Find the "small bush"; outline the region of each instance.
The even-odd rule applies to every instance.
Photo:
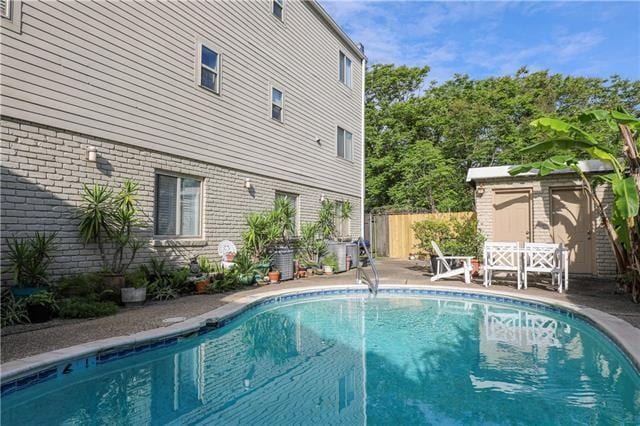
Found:
[[[99,274],[91,273],[84,273],[65,276],[60,279],[55,287],[58,295],[62,297],[69,298],[79,297],[82,298],[92,298],[100,295],[104,290],[103,278]]]
[[[107,316],[117,313],[118,309],[117,305],[111,302],[101,302],[89,299],[79,299],[67,299],[60,302],[59,307],[59,316],[62,318],[93,318]]]
[[[429,219],[415,223],[412,228],[419,242],[417,246],[422,252],[434,256],[430,241],[435,241],[445,255],[466,256],[470,256],[480,258],[485,238],[477,229],[477,220],[474,218],[465,219],[457,218]]]

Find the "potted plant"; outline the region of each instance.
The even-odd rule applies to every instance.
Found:
[[[483,247],[485,239],[484,235],[478,230],[476,219],[463,220],[459,219],[454,219],[451,224],[452,232],[452,236],[448,241],[445,247],[452,254],[459,256],[472,256],[472,277],[478,277],[480,273],[480,259],[483,251]]]
[[[79,231],[85,244],[90,243],[95,243],[99,251],[103,265],[102,270],[106,286],[118,291],[125,284],[125,273],[135,258],[138,251],[144,247],[144,242],[134,237],[135,229],[145,227],[146,223],[138,218],[137,199],[138,184],[126,179],[117,195],[107,186],[97,184],[92,187],[83,184],[82,200],[78,214],[80,220]]]
[[[42,290],[42,287],[49,284],[48,268],[55,248],[56,233],[48,234],[36,232],[33,238],[10,238],[6,239],[7,247],[7,257],[9,261],[9,268],[16,286],[10,288],[15,298],[27,297]]]
[[[25,299],[25,303],[27,312],[30,322],[35,323],[41,323],[50,320],[55,312],[59,309],[53,293],[49,291],[41,291],[36,293],[35,293]]]
[[[209,285],[214,277],[214,273],[217,269],[215,264],[209,260],[206,256],[202,255],[197,257],[197,263],[199,267],[200,274],[197,275],[194,280],[195,284],[194,285],[196,294],[204,294],[208,292]]]
[[[251,260],[250,256],[246,252],[242,251],[235,256],[235,264],[234,269],[237,274],[238,283],[242,285],[247,286],[253,284],[256,280],[256,272],[258,272],[256,265]]]
[[[146,300],[147,292],[147,286],[150,284],[144,271],[141,269],[127,276],[125,282],[125,287],[121,288],[121,301],[126,306],[130,306],[143,304]]]
[[[271,284],[278,284],[280,280],[280,271],[274,268],[272,270],[268,272],[267,277],[268,275],[268,279]]]
[[[324,257],[322,261],[323,269],[324,274],[328,275],[332,275],[338,268],[338,262],[335,254],[332,253],[325,257]]]
[[[294,251],[291,245],[291,236],[294,234],[296,226],[295,221],[296,209],[293,203],[287,197],[278,196],[274,201],[273,208],[270,214],[273,226],[279,231],[277,240],[274,242],[274,246],[272,250],[273,256],[273,263],[280,272],[280,280],[288,280],[294,278],[294,267],[293,265]]]

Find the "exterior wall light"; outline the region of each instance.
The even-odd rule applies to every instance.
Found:
[[[250,189],[252,188],[252,184],[250,178],[245,178],[245,180],[244,185],[245,189]]]
[[[88,148],[87,146],[86,157],[87,161],[92,162],[96,162],[97,160],[97,148],[93,146],[89,146]]]
[[[325,194],[323,194],[325,193],[321,194],[320,199],[321,202],[323,202],[327,200],[327,198]]]

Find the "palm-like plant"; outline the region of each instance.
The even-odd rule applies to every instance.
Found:
[[[272,215],[268,213],[250,213],[247,218],[247,228],[242,234],[244,246],[251,254],[254,260],[260,259],[266,257],[268,253],[268,249],[280,236],[280,230],[274,222]]]
[[[144,242],[134,237],[134,229],[145,227],[146,223],[138,219],[137,196],[138,184],[128,180],[123,183],[120,192],[115,195],[112,189],[102,185],[95,185],[91,187],[84,185],[81,205],[79,209],[79,231],[84,242],[96,244],[100,253],[104,269],[115,274],[121,274],[125,272],[133,261],[138,251],[145,246]],[[107,259],[107,245],[112,248],[111,260]],[[129,253],[128,260],[125,260],[125,253],[127,249]]]
[[[286,197],[278,196],[274,201],[273,209],[271,213],[273,224],[280,232],[279,239],[286,244],[289,236],[295,232],[296,223],[295,225],[296,208],[292,202]]]
[[[13,238],[7,239],[7,257],[10,263],[9,271],[12,272],[13,278],[17,285],[21,287],[30,286],[39,286],[48,283],[48,269],[55,246],[56,233],[48,234],[36,232],[33,238]]]

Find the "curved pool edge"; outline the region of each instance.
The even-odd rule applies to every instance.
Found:
[[[361,285],[352,284],[334,285],[313,286],[301,288],[284,288],[253,294],[244,295],[240,294],[231,295],[228,303],[215,309],[188,319],[180,323],[123,336],[108,338],[56,350],[8,362],[1,365],[0,379],[4,396],[8,380],[17,387],[28,386],[55,376],[61,366],[67,364],[71,365],[106,352],[110,353],[137,345],[145,345],[151,349],[164,346],[166,342],[174,342],[180,337],[189,335],[207,327],[219,328],[224,326],[230,318],[238,315],[254,306],[270,299],[278,302],[280,297],[308,295],[310,297],[319,292],[331,292],[335,294],[356,294],[367,290]],[[516,295],[506,292],[481,288],[464,288],[447,286],[401,285],[386,284],[380,286],[380,291],[388,294],[427,295],[431,292],[436,296],[472,297],[478,295],[485,296],[477,301],[509,302],[510,300],[543,305],[573,314],[584,319],[611,339],[629,359],[636,369],[640,373],[640,330],[624,320],[599,310],[567,302],[524,293]]]

